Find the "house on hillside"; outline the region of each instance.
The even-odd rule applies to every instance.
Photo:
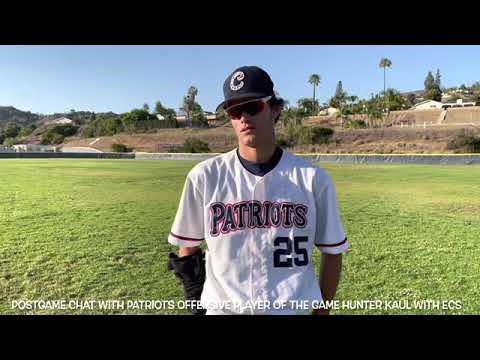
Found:
[[[463,99],[456,99],[458,100],[454,103],[446,103],[442,104],[442,108],[445,109],[449,108],[453,108],[468,107],[474,106],[477,104],[474,102],[464,102]]]
[[[318,115],[321,116],[331,116],[335,115],[340,111],[336,108],[332,107],[327,107],[329,108],[324,109],[320,111],[319,111]]]
[[[411,109],[412,110],[427,110],[438,109],[442,109],[443,104],[440,102],[432,100],[425,100],[414,105]]]
[[[186,113],[182,110],[181,109],[178,113],[177,111],[176,117],[177,123],[181,126],[188,126]],[[217,115],[215,113],[207,112],[202,113],[210,125],[214,123],[217,119]]]
[[[73,124],[73,120],[70,119],[65,117],[62,117],[55,119],[50,122],[50,124]]]

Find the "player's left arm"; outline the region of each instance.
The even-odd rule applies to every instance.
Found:
[[[319,281],[322,297],[324,302],[332,301],[335,297],[340,279],[342,267],[342,254],[350,248],[343,227],[338,207],[335,187],[330,177],[326,177],[320,192],[317,198],[317,224],[315,244],[322,253],[320,266]],[[329,315],[329,309],[319,309],[314,311],[314,314],[321,315]]]
[[[320,267],[319,279],[321,291],[323,296],[323,301],[328,302],[333,300],[335,296],[340,279],[342,266],[342,254],[334,254],[322,253]],[[329,315],[329,309],[317,309],[313,314],[320,315]]]
[[[198,177],[192,178],[192,172],[190,172],[186,180],[175,219],[168,238],[168,242],[179,247],[179,257],[173,252],[169,254],[168,263],[168,270],[173,271],[175,275],[183,284],[185,299],[199,301],[201,297],[206,276],[205,261],[205,256],[200,246],[205,241],[204,234],[203,194],[197,189]],[[192,309],[193,314],[204,314],[206,311],[199,309]]]

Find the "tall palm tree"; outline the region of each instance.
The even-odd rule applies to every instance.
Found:
[[[387,58],[383,58],[380,60],[379,67],[384,69],[384,93],[385,95],[386,87],[386,69],[391,67],[392,65],[392,61]]]
[[[386,96],[386,69],[391,67],[392,65],[392,63],[390,59],[386,58],[383,58],[380,60],[379,67],[384,69],[384,90],[383,95],[384,93],[384,99]],[[386,107],[386,104],[384,104],[384,107]]]
[[[321,80],[319,75],[317,74],[311,74],[309,78],[309,83],[312,84],[313,88],[313,101],[315,105],[315,91],[317,86],[319,86]],[[316,109],[316,104],[315,107]]]
[[[195,103],[195,99],[198,93],[198,89],[194,86],[190,86],[188,90],[187,98],[189,111],[188,112],[188,118],[190,123],[190,127],[193,124],[191,116],[191,112],[193,111]]]

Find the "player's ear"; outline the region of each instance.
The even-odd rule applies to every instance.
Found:
[[[272,118],[274,119],[274,125],[277,122],[280,116],[282,110],[282,106],[276,105],[274,105],[271,110],[272,114]]]

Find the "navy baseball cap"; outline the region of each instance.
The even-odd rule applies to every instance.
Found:
[[[247,101],[260,99],[275,95],[273,90],[274,85],[269,75],[262,69],[256,66],[242,66],[233,71],[226,79],[223,86],[224,100],[217,108],[217,112],[221,108],[225,109],[229,107],[231,103],[235,103],[243,100]]]

